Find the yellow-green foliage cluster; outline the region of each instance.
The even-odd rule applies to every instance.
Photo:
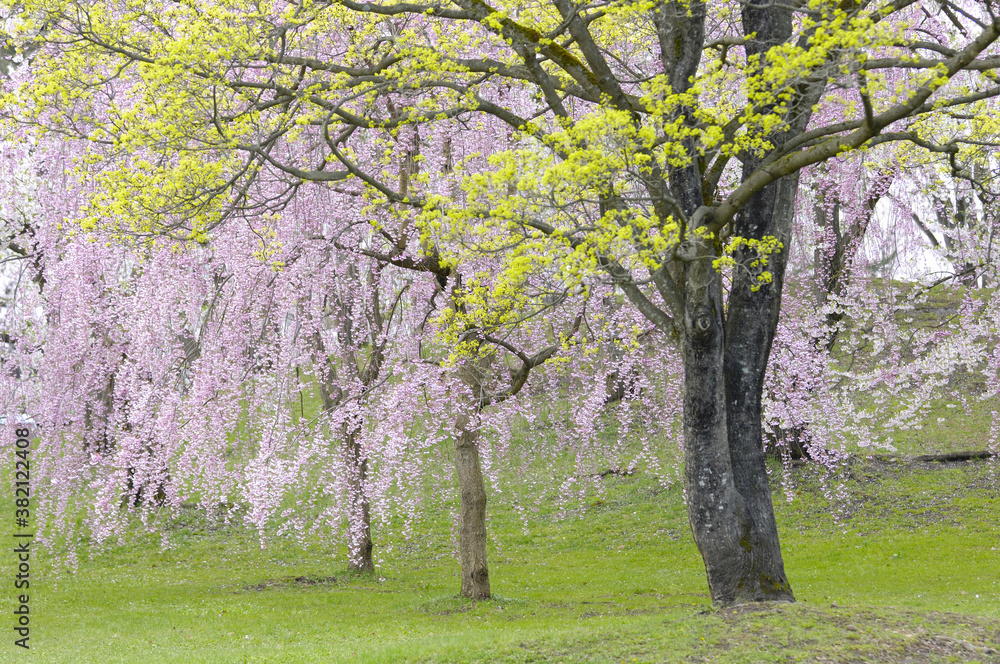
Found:
[[[214,189],[223,188],[229,164],[222,160],[210,163],[183,153],[174,164],[156,165],[144,159],[130,160],[130,169],[114,169],[88,174],[85,168],[78,168],[77,173],[82,177],[90,177],[96,186],[96,191],[89,201],[84,215],[79,221],[80,228],[85,231],[111,227],[119,237],[167,231],[165,219],[169,210],[178,209],[183,211],[185,230],[177,233],[199,243],[207,240],[206,231],[219,221],[224,198],[205,196],[206,185],[214,185]]]
[[[717,269],[729,268],[745,270],[756,280],[751,289],[755,291],[764,285],[772,282],[774,276],[766,269],[771,255],[782,250],[783,245],[778,238],[767,236],[759,240],[751,238],[745,238],[736,236],[729,239],[723,250],[723,255],[713,261],[713,266]]]
[[[672,215],[661,220],[643,205],[613,204],[630,196],[641,196],[635,179],[650,174],[652,167],[663,169],[669,160],[679,158],[653,149],[657,134],[651,126],[636,126],[627,112],[602,107],[537,139],[526,132],[517,138],[522,146],[490,155],[488,170],[467,174],[462,183],[465,197],[460,202],[442,197],[433,198],[417,220],[426,243],[432,239],[450,250],[449,258],[459,261],[506,247],[512,257],[508,265],[522,271],[528,263],[517,263],[526,253],[550,258],[529,263],[535,269],[548,269],[567,287],[575,285],[599,268],[599,257],[615,260],[636,260],[655,270],[676,241],[681,228]],[[595,210],[602,199],[606,204],[602,212]]]

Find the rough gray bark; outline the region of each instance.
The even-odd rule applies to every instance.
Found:
[[[765,186],[744,205],[734,224],[734,234],[746,238],[778,237],[786,247],[769,259],[773,282],[758,289],[756,273],[736,267],[728,305],[724,310],[721,277],[711,262],[722,250],[713,238],[699,239],[692,232],[709,225],[710,217],[697,213],[706,203],[701,168],[697,162],[669,173],[670,190],[689,220],[688,238],[677,253],[685,264],[683,321],[680,327],[685,369],[685,455],[688,513],[694,537],[705,564],[713,603],[726,604],[766,600],[795,601],[783,565],[762,445],[761,399],[764,375],[777,323],[797,181],[793,176]],[[704,41],[704,8],[693,3],[686,16],[666,10],[660,32],[661,50],[674,55],[665,59],[675,90],[686,87],[687,78],[695,70]],[[756,35],[746,45],[748,55],[760,54],[791,37],[791,12],[769,2],[759,5],[743,4],[744,33]],[[744,180],[758,169],[760,159],[744,154]],[[781,144],[785,136],[771,136],[772,143]],[[805,116],[791,122],[805,126]],[[736,255],[738,264],[751,255]]]
[[[683,341],[685,376],[685,457],[688,512],[694,537],[704,561],[713,603],[726,604],[768,600],[795,601],[783,565],[762,445],[761,402],[763,380],[780,306],[780,276],[775,276],[778,285],[753,291],[748,284],[734,284],[724,322],[721,277],[711,264],[716,254],[710,243],[689,241],[693,248],[686,277]],[[794,182],[782,185],[786,190],[776,199],[787,199],[794,190]],[[772,271],[781,259],[772,255]]]
[[[773,276],[770,284],[756,284],[754,275],[744,272],[734,277],[729,306],[724,364],[729,445],[736,488],[745,501],[744,530],[740,540],[744,554],[738,558],[742,581],[735,589],[734,601],[794,600],[784,569],[763,451],[761,402],[764,378],[778,320],[798,177],[791,176],[765,188],[750,201],[736,221],[736,234],[750,238],[777,237],[785,247],[768,258],[768,269]]]
[[[713,603],[727,604],[769,600],[795,601],[784,570],[762,445],[761,400],[764,374],[776,326],[787,250],[771,256],[772,283],[755,291],[756,279],[749,273],[734,277],[725,318],[720,275],[711,263],[719,251],[712,241],[691,239],[681,248],[686,267],[682,334],[685,372],[685,457],[688,512],[694,537],[704,562]],[[750,202],[740,221],[747,237],[770,235],[787,241],[797,181],[781,180]]]
[[[725,340],[720,276],[712,265],[714,250],[709,243],[688,241],[693,254],[687,269],[683,323],[683,352],[685,372],[684,427],[685,443],[685,480],[688,515],[695,541],[704,561],[713,602],[727,604],[737,599],[737,588],[746,583],[742,575],[744,566],[738,564],[745,553],[741,545],[746,530],[744,501],[736,489],[730,455],[723,366]]]
[[[713,600],[721,604],[768,600],[795,601],[784,568],[763,451],[761,402],[764,377],[778,321],[798,180],[793,174],[763,187],[746,202],[734,220],[733,235],[750,239],[777,238],[784,246],[767,258],[771,283],[759,283],[756,272],[740,267],[757,258],[754,248],[739,251],[728,304],[722,353],[726,437],[734,492],[740,499],[736,508],[720,507],[719,511],[730,515],[735,533],[727,532],[728,537],[736,537],[737,548],[727,539],[722,553],[704,551]],[[771,48],[790,40],[792,32],[791,9],[769,2],[748,2],[742,5],[743,34],[754,36],[745,43],[748,58],[763,56]],[[768,138],[777,148],[807,125],[817,84],[804,82],[797,104],[791,103],[787,129]],[[747,181],[758,169],[763,159],[748,153],[743,156],[743,181]],[[724,571],[714,574],[710,561],[722,555],[727,558]],[[729,492],[725,476],[720,484]]]

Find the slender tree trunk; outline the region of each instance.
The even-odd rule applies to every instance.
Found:
[[[351,429],[345,436],[345,449],[348,459],[350,513],[348,523],[349,570],[354,572],[369,573],[374,571],[372,553],[373,549],[370,520],[370,504],[364,488],[368,470],[368,462],[357,439],[357,429]]]
[[[459,544],[462,574],[461,596],[474,599],[490,599],[490,588],[486,554],[486,509],[487,499],[480,461],[478,446],[480,431],[472,416],[461,414],[455,423],[459,434],[455,444],[455,464],[460,493],[460,511]]]
[[[113,435],[109,432],[114,408],[115,373],[111,372],[103,386],[92,399],[86,402],[84,412],[84,427],[86,431],[84,446],[86,451],[94,450],[101,455],[106,455],[114,451],[115,443]]]
[[[364,483],[367,478],[368,468],[368,461],[357,439],[358,429],[346,424],[338,430],[348,476],[348,500],[349,504],[348,527],[348,570],[367,573],[374,570],[372,554],[373,547],[370,524],[370,504],[364,490]],[[332,365],[320,365],[322,373],[318,377],[319,390],[325,412],[333,412],[342,402],[344,394],[337,384],[336,373]],[[314,345],[320,352],[325,353],[321,339],[315,334]]]

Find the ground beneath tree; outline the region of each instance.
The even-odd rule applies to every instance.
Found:
[[[533,662],[690,662],[694,663],[809,662],[828,664],[878,663],[883,664],[920,664],[937,662],[1000,663],[1000,622],[957,614],[912,612],[893,609],[876,610],[836,606],[817,607],[800,604],[739,607],[699,612],[685,618],[646,623],[653,628],[644,634],[630,628],[618,633],[580,639],[575,644],[559,643],[557,639],[520,643],[520,652],[497,653],[474,661]]]
[[[328,538],[318,537],[307,547],[278,539],[262,550],[258,531],[235,522],[209,527],[215,521],[186,510],[168,548],[162,548],[160,535],[137,529],[133,538],[94,557],[84,556],[76,574],[57,576],[40,562],[32,609],[42,627],[31,657],[34,664],[79,664],[81,651],[103,664],[232,664],[334,664],[419,664],[664,663],[741,664],[811,662],[827,664],[948,662],[1000,664],[1000,461],[979,459],[958,463],[921,462],[899,455],[892,458],[853,457],[834,473],[813,462],[784,471],[779,463],[770,466],[785,563],[799,603],[716,610],[709,605],[704,570],[690,535],[680,484],[665,484],[648,472],[608,473],[602,493],[587,496],[570,510],[546,503],[526,521],[500,498],[492,503],[494,601],[474,603],[458,598],[450,509],[418,532],[419,539],[383,551],[379,575],[356,575],[346,571],[346,549],[330,549]],[[12,561],[0,562],[0,573],[13,577]]]

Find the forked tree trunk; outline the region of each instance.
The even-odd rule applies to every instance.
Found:
[[[743,237],[778,236],[786,245],[784,250],[769,257],[774,283],[758,287],[756,276],[746,270],[752,257],[738,255],[728,307],[724,309],[721,275],[713,265],[719,251],[713,238],[699,239],[692,233],[685,248],[684,303],[682,338],[685,372],[684,427],[685,441],[685,475],[689,517],[695,541],[704,560],[712,599],[717,605],[768,600],[795,601],[784,571],[762,445],[761,399],[764,376],[777,321],[796,180],[790,177],[766,188],[746,205],[736,222],[736,234]]]
[[[761,282],[749,266],[759,257],[751,247],[740,250],[735,257],[737,262],[728,304],[724,358],[725,397],[729,448],[735,487],[743,501],[740,541],[741,554],[733,561],[735,583],[725,584],[717,595],[713,587],[713,598],[720,602],[795,601],[784,569],[763,449],[761,401],[765,374],[777,326],[799,177],[793,174],[763,188],[748,201],[734,220],[734,235],[749,239],[777,238],[784,246],[766,258],[771,283]],[[789,7],[751,2],[741,8],[744,34],[752,35],[746,45],[748,57],[757,56],[763,64],[767,50],[789,41],[792,33],[792,16]],[[783,144],[791,135],[804,130],[810,116],[813,99],[820,89],[815,87],[790,110],[788,130],[774,133],[768,139],[776,146]],[[760,156],[750,153],[743,158],[743,179],[749,177],[761,164]]]
[[[763,370],[754,363],[762,359],[766,366],[766,352],[753,345],[761,340],[755,335],[768,328],[766,321],[755,322],[747,332],[736,327],[735,320],[752,311],[738,312],[734,320],[732,298],[729,307],[729,338],[723,325],[721,277],[711,264],[715,251],[705,242],[698,250],[699,258],[688,265],[684,320],[685,400],[684,405],[685,463],[688,514],[696,543],[704,561],[712,600],[721,605],[768,600],[795,601],[784,571],[762,447],[760,401]]]
[[[739,252],[724,325],[720,274],[711,266],[719,251],[711,239],[694,243],[693,260],[688,263],[685,285],[684,325],[686,474],[689,516],[697,544],[705,562],[713,603],[726,604],[768,600],[795,601],[783,565],[762,445],[761,397],[764,377],[778,318],[797,182],[794,175],[770,184],[748,201],[734,221],[734,235],[745,238],[777,237],[785,246],[767,258],[773,282],[761,285],[750,268],[755,257],[751,248]],[[741,8],[747,56],[757,56],[762,64],[767,50],[791,39],[792,25],[791,8],[768,2],[747,2]],[[790,110],[788,132],[772,134],[768,140],[779,146],[789,135],[804,130],[820,87],[815,86]],[[760,157],[747,153],[743,158],[744,179],[760,166]],[[674,177],[672,188],[683,187],[681,178]]]
[[[373,549],[370,519],[370,505],[364,485],[367,478],[368,460],[364,455],[357,438],[357,429],[347,432],[344,439],[347,458],[350,511],[348,519],[348,544],[349,562],[348,567],[350,571],[362,573],[372,573],[374,569],[372,553]]]
[[[717,250],[707,242],[695,243],[696,255],[687,268],[684,324],[686,473],[689,515],[695,539],[705,563],[713,603],[726,604],[762,601],[795,601],[784,570],[763,450],[761,401],[764,377],[778,318],[797,180],[792,176],[770,186],[751,199],[736,220],[736,235],[747,238],[777,237],[785,247],[767,258],[772,283],[761,283],[746,267],[757,257],[750,251],[738,255],[724,328],[720,274],[711,266]]]
[[[694,538],[705,565],[713,603],[726,604],[757,598],[763,586],[756,564],[778,546],[776,530],[771,543],[757,543],[754,512],[759,506],[755,496],[743,496],[740,489],[748,485],[767,485],[767,475],[763,463],[734,471],[734,465],[741,464],[742,443],[735,455],[730,449],[735,431],[731,431],[727,400],[725,358],[727,345],[721,275],[713,263],[720,253],[716,238],[694,226],[686,228],[686,241],[677,251],[685,266],[676,280],[684,285],[680,328],[685,374],[684,419],[685,455],[685,481],[688,514]],[[704,47],[706,10],[703,2],[663,2],[656,19],[661,55],[674,93],[688,90]],[[706,203],[703,176],[697,161],[669,171],[669,191],[690,222],[706,224],[708,219],[697,222],[695,212]],[[693,109],[680,109],[689,118],[693,118]],[[664,217],[675,213],[670,209],[659,212]],[[690,154],[696,154],[697,146],[689,145]],[[754,480],[749,483],[744,471]],[[758,472],[763,478],[752,478]]]
[[[760,284],[751,269],[752,248],[739,253],[725,315],[723,305],[721,274],[712,266],[720,251],[713,238],[702,240],[691,237],[685,278],[683,336],[685,372],[685,419],[686,481],[689,517],[696,542],[704,560],[713,603],[726,604],[768,600],[795,601],[783,565],[763,451],[761,411],[763,381],[777,323],[798,178],[789,176],[764,188],[745,205],[733,223],[736,236],[747,238],[777,237],[785,247],[768,257],[767,270],[773,275],[771,284]],[[746,48],[758,55],[789,38],[792,29],[789,11],[768,4],[749,4],[743,7],[744,32],[757,35]],[[694,166],[687,172],[673,174],[671,187],[695,200],[701,177],[693,177]],[[744,159],[744,178],[757,168],[760,159],[748,154]],[[794,119],[803,126],[808,119],[807,110]],[[786,135],[770,137],[775,144],[785,141]],[[689,206],[692,213],[697,206],[693,201]]]
[[[459,544],[462,578],[461,596],[473,599],[490,599],[490,588],[486,552],[486,509],[487,499],[480,461],[478,445],[480,431],[473,417],[462,413],[456,420],[458,435],[455,444],[455,464],[460,494]]]

